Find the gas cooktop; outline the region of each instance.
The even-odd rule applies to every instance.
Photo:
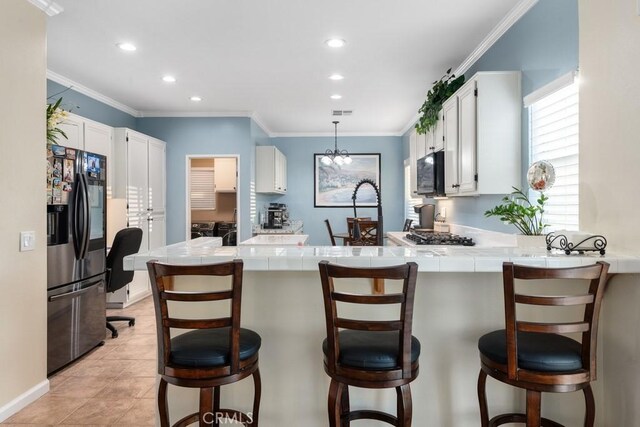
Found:
[[[413,231],[404,237],[417,245],[451,245],[474,246],[475,242],[470,238],[448,233]]]

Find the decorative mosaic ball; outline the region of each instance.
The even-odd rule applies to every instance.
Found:
[[[550,189],[553,185],[555,181],[555,171],[553,166],[550,162],[543,160],[533,163],[529,168],[527,174],[527,181],[531,189],[538,191],[545,191]]]

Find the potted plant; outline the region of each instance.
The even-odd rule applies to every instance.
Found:
[[[548,199],[542,192],[534,205],[531,201],[528,196],[520,189],[513,187],[514,191],[508,195],[504,196],[501,204],[485,212],[485,217],[497,216],[503,222],[514,225],[523,236],[537,236],[537,238],[520,238],[518,235],[518,246],[533,246],[538,247],[547,246],[544,237],[544,229],[549,225],[543,222],[544,205]]]
[[[68,113],[61,107],[62,98],[59,98],[54,104],[47,104],[46,112],[47,120],[47,145],[56,145],[58,142],[58,137],[61,136],[68,139],[64,131],[57,126],[64,121],[68,117]]]
[[[429,90],[425,101],[419,110],[421,114],[415,127],[419,134],[425,134],[436,125],[438,118],[438,114],[441,109],[444,102],[463,85],[465,79],[463,74],[456,78],[454,74],[451,74],[451,67],[440,80],[433,82],[433,87]]]

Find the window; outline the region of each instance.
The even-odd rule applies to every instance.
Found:
[[[413,207],[419,205],[423,203],[421,197],[415,198],[411,196],[410,173],[410,169],[409,162],[405,160],[404,175],[404,181],[405,219],[412,219],[414,224],[419,223],[419,215],[414,211]]]
[[[191,210],[212,210],[216,209],[214,170],[212,167],[192,167],[190,173],[190,194]]]
[[[549,224],[548,231],[561,230],[577,230],[579,226],[579,101],[578,84],[574,77],[575,73],[562,77],[525,98],[525,106],[529,106],[530,140],[530,157],[531,163],[541,160],[547,160],[554,166],[556,177],[554,185],[544,193],[549,197],[545,208],[544,221]],[[538,197],[538,192],[533,192],[532,197]]]

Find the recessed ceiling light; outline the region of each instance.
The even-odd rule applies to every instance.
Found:
[[[198,96],[194,96],[190,97],[190,100],[194,102],[198,102],[202,101],[202,98]]]
[[[342,96],[338,94],[333,94],[332,96],[331,94],[331,99],[338,100],[342,98]]]
[[[176,82],[176,78],[172,76],[168,75],[167,75],[162,78],[163,81],[168,83],[172,83]]]
[[[330,39],[325,41],[326,44],[330,47],[334,48],[338,48],[343,47],[346,43],[346,41],[342,39],[334,38],[335,39]]]
[[[137,49],[135,45],[132,44],[127,42],[122,42],[124,43],[118,43],[117,46],[118,47],[122,50],[127,51],[134,51]]]
[[[344,79],[344,76],[336,73],[329,76],[329,79],[337,81],[337,80],[341,80]]]

